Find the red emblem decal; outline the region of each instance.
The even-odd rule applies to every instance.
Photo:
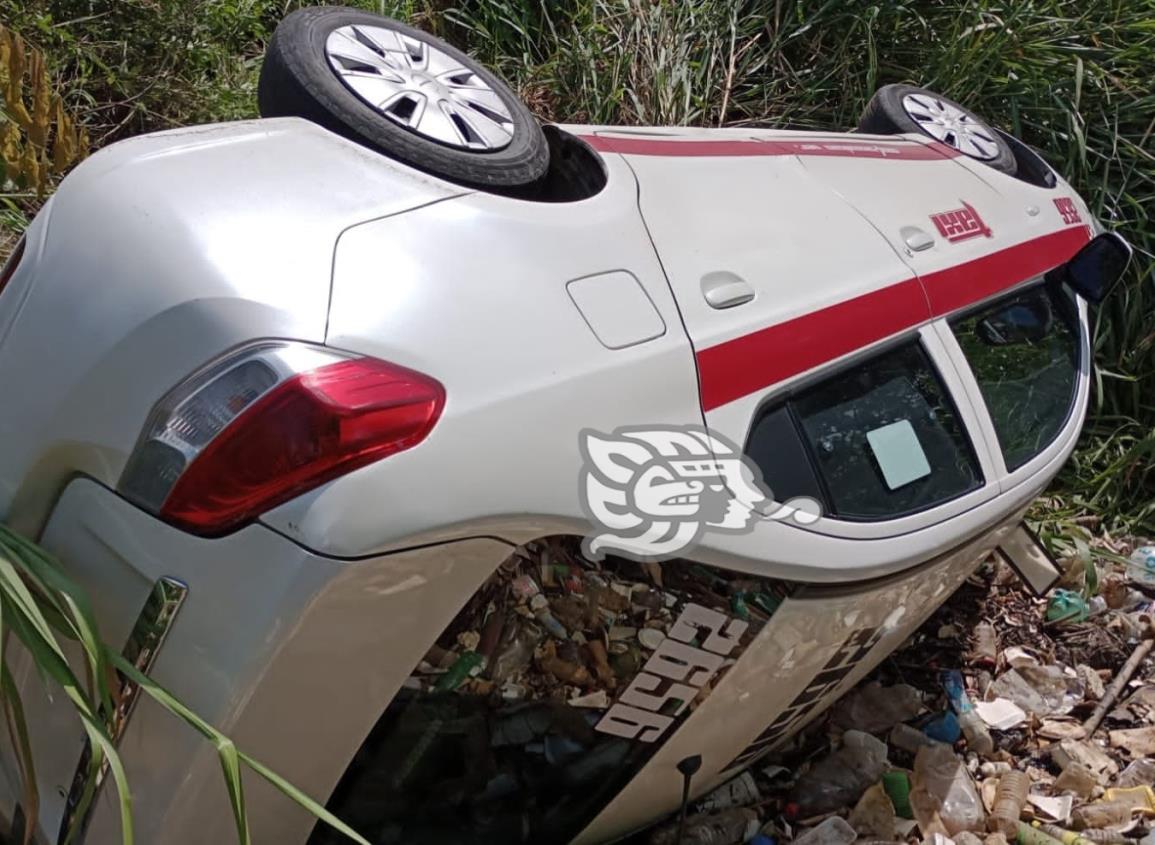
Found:
[[[988,238],[992,237],[992,233],[972,206],[964,202],[962,208],[929,215],[940,234],[952,243],[983,236]]]
[[[1064,224],[1069,225],[1082,222],[1082,218],[1078,209],[1071,198],[1067,197],[1055,198],[1053,201],[1061,216]]]

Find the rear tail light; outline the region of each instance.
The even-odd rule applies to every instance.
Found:
[[[0,294],[1,294],[15,273],[23,257],[25,246],[25,239],[21,238],[0,271]]]
[[[271,508],[340,475],[416,445],[429,433],[441,413],[446,396],[440,383],[426,375],[376,359],[349,356],[302,344],[277,342],[245,347],[192,376],[158,402],[118,485],[126,497],[177,526],[204,536],[218,536],[235,530]]]

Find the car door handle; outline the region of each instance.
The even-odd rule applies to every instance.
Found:
[[[703,295],[709,305],[716,309],[724,309],[737,306],[753,300],[755,296],[755,291],[748,283],[736,274],[729,271],[714,271],[704,275],[701,280],[701,287]]]

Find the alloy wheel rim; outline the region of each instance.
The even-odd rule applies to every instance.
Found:
[[[921,129],[937,140],[972,158],[988,161],[998,157],[999,147],[991,129],[958,107],[932,95],[912,93],[903,97],[903,107],[909,117],[918,123]]]
[[[487,152],[503,149],[512,141],[515,129],[511,113],[497,92],[475,72],[444,51],[425,41],[383,26],[347,25],[336,29],[327,36],[325,48],[326,56],[334,72],[357,97],[379,114],[428,140],[459,149]]]

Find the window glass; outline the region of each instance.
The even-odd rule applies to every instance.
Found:
[[[1048,446],[1060,432],[1073,405],[1078,373],[1078,335],[1070,304],[1057,289],[1042,285],[952,322],[952,328],[976,378],[989,411],[1008,470],[1017,469]]]
[[[816,475],[827,515],[852,520],[873,520],[898,517],[937,505],[982,486],[981,474],[956,413],[927,356],[918,343],[911,343],[830,377],[798,394],[760,418],[753,426],[747,452],[759,467],[776,500],[783,501],[795,495],[813,495],[808,474],[798,470],[803,455]],[[770,418],[781,420],[784,411],[791,419],[795,437],[783,436],[781,425],[768,425]],[[776,443],[765,442],[764,433],[776,432]]]

